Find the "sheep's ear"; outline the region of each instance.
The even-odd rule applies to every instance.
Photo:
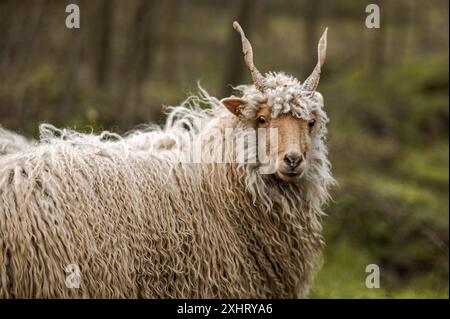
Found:
[[[317,101],[319,104],[323,106],[324,102],[324,100],[322,94],[316,91],[315,93],[314,91],[313,99]]]
[[[241,115],[240,114],[240,111],[247,102],[243,99],[235,97],[229,97],[221,100],[221,103],[232,113],[237,116]]]

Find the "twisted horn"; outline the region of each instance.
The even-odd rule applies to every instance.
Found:
[[[328,28],[326,28],[319,41],[318,46],[318,61],[313,71],[308,78],[304,81],[303,86],[303,90],[311,92],[312,95],[315,92],[318,85],[319,84],[321,69],[325,60],[326,55],[327,43],[327,32]]]
[[[266,88],[265,78],[258,70],[255,66],[253,62],[253,52],[252,47],[248,39],[247,39],[243,30],[237,21],[233,21],[233,28],[240,34],[242,43],[242,48],[244,56],[244,60],[251,73],[252,78],[255,86],[259,91],[263,92]]]

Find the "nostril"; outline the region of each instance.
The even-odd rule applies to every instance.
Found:
[[[291,164],[292,163],[292,159],[290,155],[288,154],[287,153],[284,157],[284,161],[288,164]]]
[[[285,155],[284,160],[289,166],[294,168],[298,166],[303,160],[303,156],[300,154],[294,154],[290,153]]]

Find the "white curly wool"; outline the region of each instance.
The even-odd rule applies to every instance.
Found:
[[[26,149],[32,145],[33,143],[22,136],[15,133],[9,131],[5,129],[0,126],[0,156],[21,151]]]
[[[271,116],[275,118],[282,114],[291,114],[294,116],[308,121],[313,118],[317,119],[321,126],[319,135],[324,137],[327,132],[325,124],[328,122],[328,118],[323,108],[323,96],[318,92],[313,92],[305,91],[301,83],[294,77],[281,73],[269,73],[265,74],[266,88],[264,92],[259,91],[254,85],[241,85],[234,88],[240,93],[242,99],[248,103],[241,114],[248,119],[253,119],[261,103],[267,104],[271,109]]]
[[[189,98],[183,105],[170,108],[165,125],[136,130],[124,136],[106,132],[99,134],[83,134],[68,130],[60,130],[46,124],[41,126],[41,141],[34,145],[18,142],[16,149],[0,156],[0,298],[94,297],[99,298],[229,298],[299,297],[306,294],[316,268],[318,254],[322,246],[320,218],[323,204],[329,199],[328,188],[333,182],[324,141],[324,129],[313,139],[307,174],[295,183],[284,183],[270,175],[258,174],[256,165],[243,164],[186,163],[185,158],[191,147],[203,139],[202,151],[213,151],[219,146],[205,138],[212,129],[244,128],[250,124],[233,115],[216,99],[202,91],[201,96]],[[281,95],[274,86],[273,94],[268,90],[268,99],[281,106],[290,101],[290,111],[302,117],[315,110],[322,114],[318,121],[324,127],[326,118],[318,99],[304,97],[296,92],[281,102],[276,99]],[[81,275],[79,289],[67,288],[65,268],[76,263]],[[249,98],[253,93],[255,102],[259,97],[253,86],[242,86],[241,91]],[[292,90],[298,83],[285,75],[277,74],[273,78],[293,85]]]

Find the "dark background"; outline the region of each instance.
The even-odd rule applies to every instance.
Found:
[[[239,37],[230,25],[236,18],[243,26],[254,47],[255,63],[262,72],[283,70],[303,80],[313,69],[317,56],[317,42],[324,28],[328,26],[328,53],[319,89],[325,98],[325,106],[330,117],[329,138],[330,156],[338,185],[333,191],[334,200],[327,209],[328,216],[324,217],[324,233],[327,244],[323,260],[323,269],[318,273],[310,297],[356,298],[375,297],[411,298],[448,297],[449,212],[448,67],[449,41],[448,0],[393,0],[389,1],[331,0],[162,1],[142,0],[127,1],[111,0],[58,1],[54,0],[16,1],[0,0],[0,125],[37,139],[39,123],[46,122],[85,131],[106,129],[123,133],[143,123],[164,121],[161,105],[176,105],[197,90],[197,79],[210,94],[223,98],[231,93],[231,85],[251,82],[243,61]],[[65,26],[65,6],[70,3],[79,4],[81,13],[81,28],[69,30]],[[381,289],[365,288],[365,266],[372,263],[379,264],[381,271]],[[365,6],[376,2],[381,8],[381,29],[366,29]]]

